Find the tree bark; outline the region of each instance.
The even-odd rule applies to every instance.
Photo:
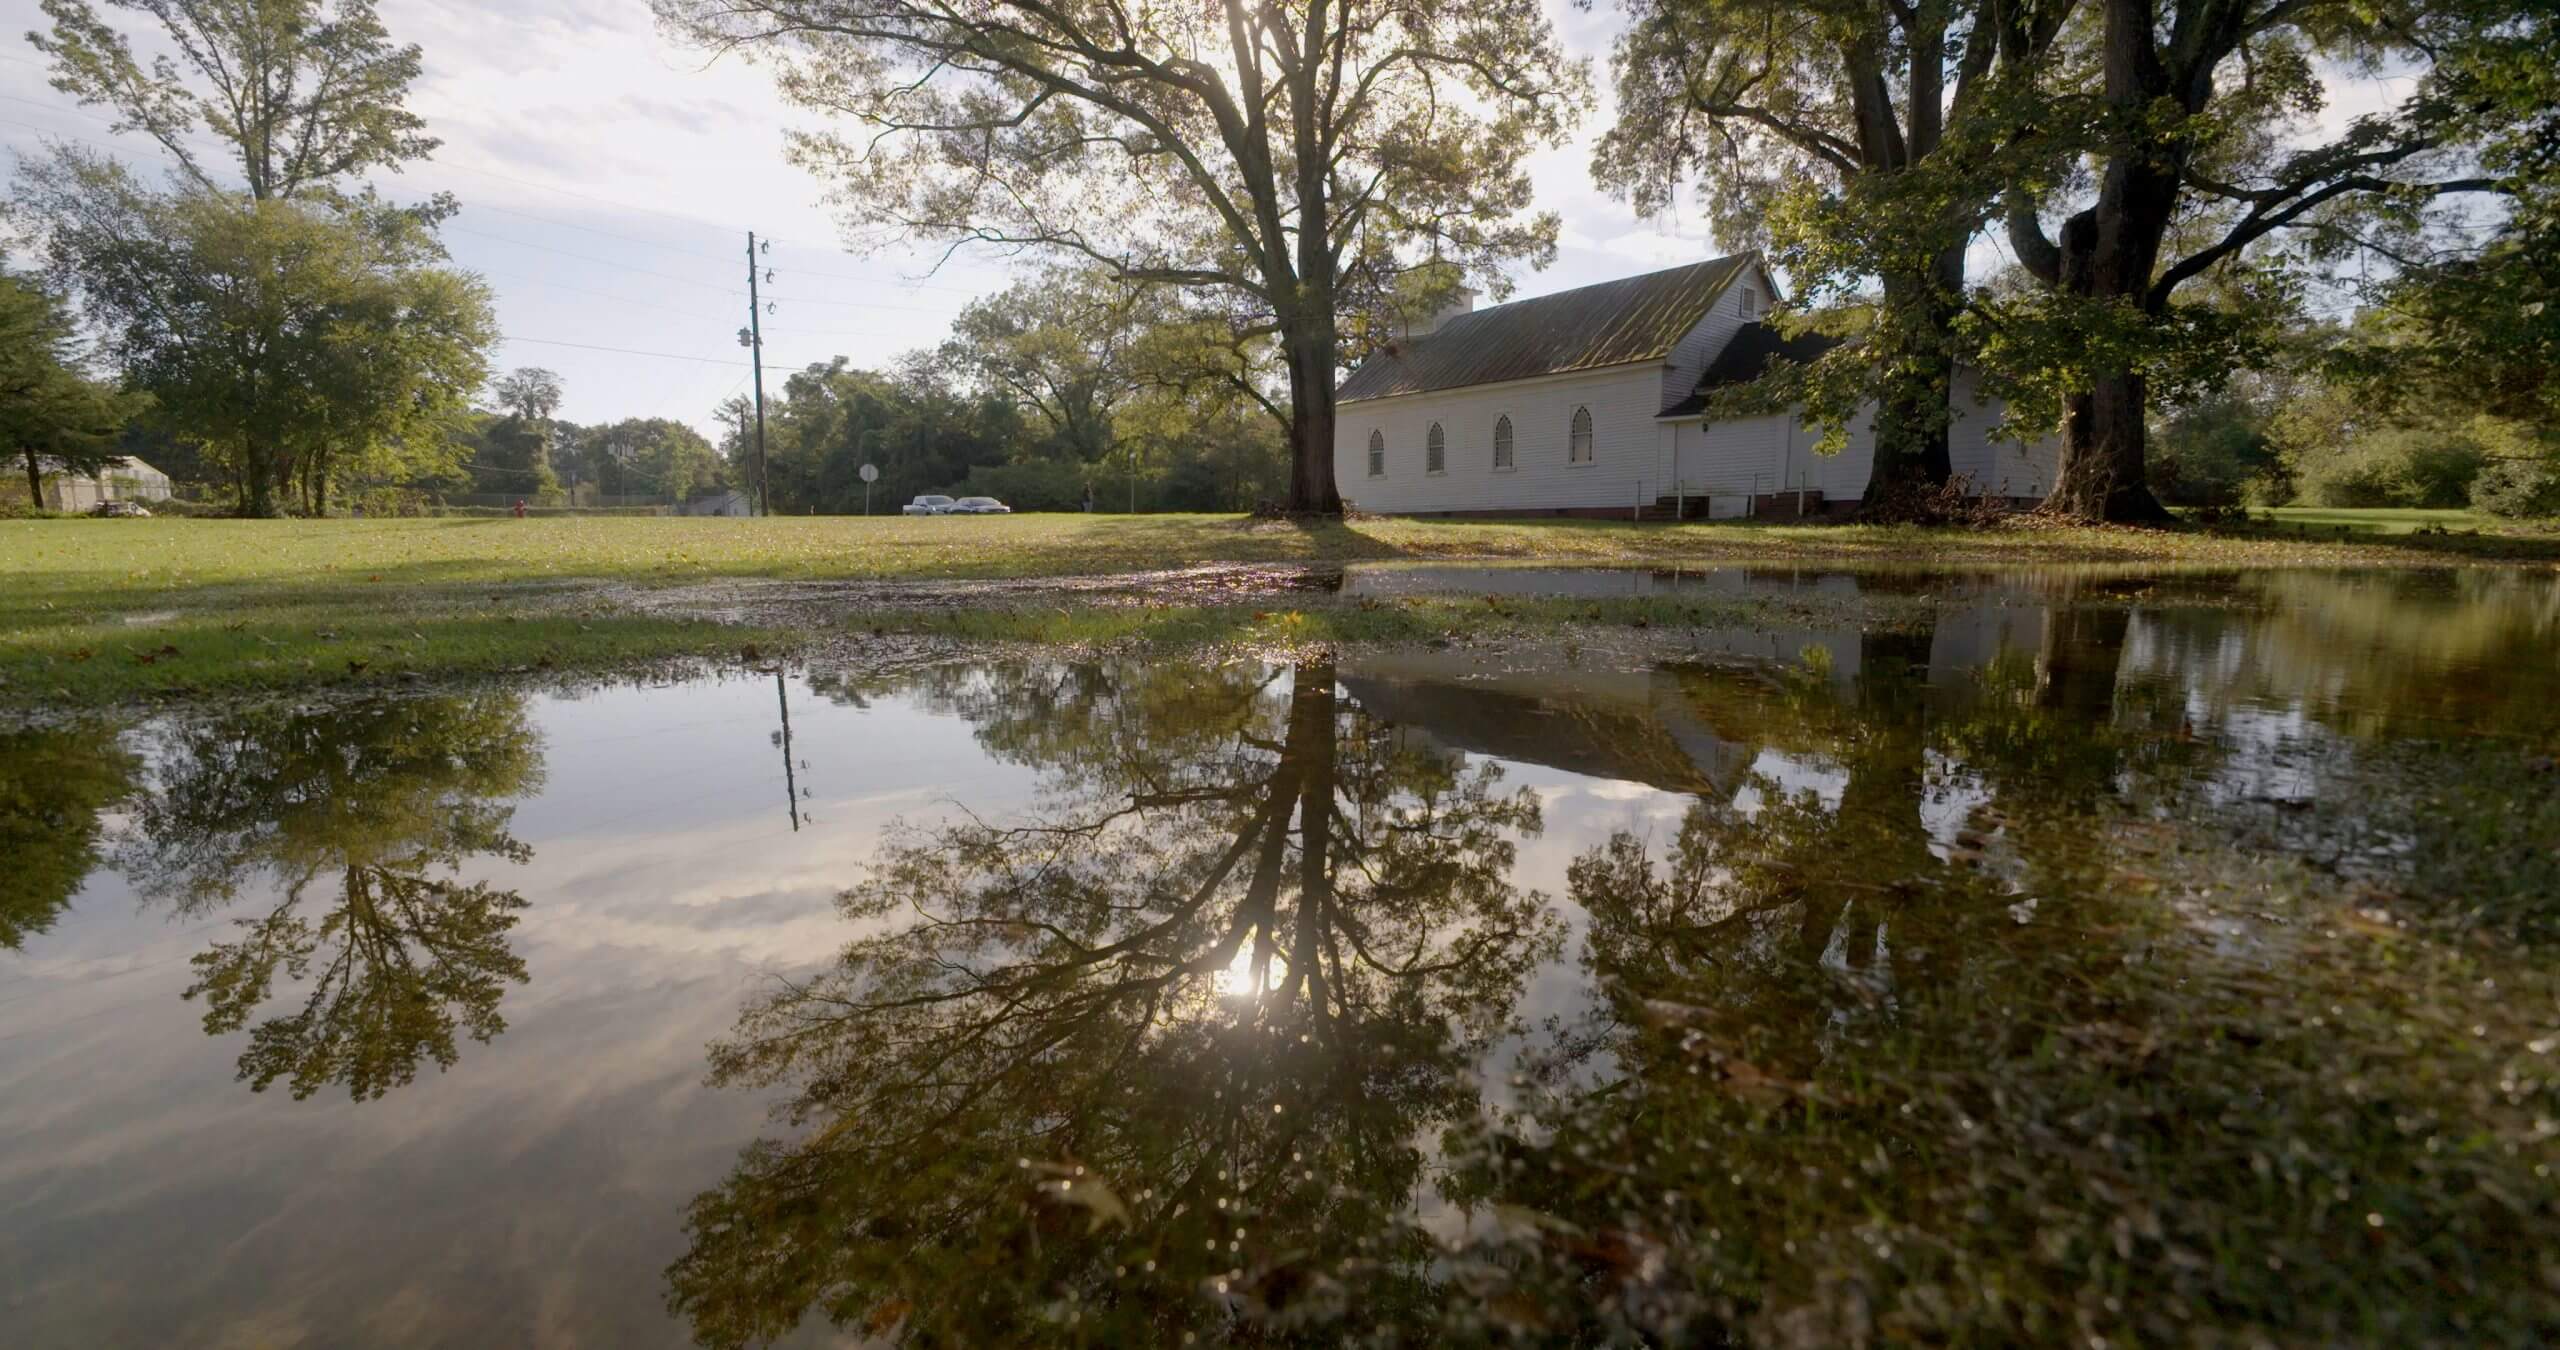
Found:
[[[1906,340],[1895,343],[1903,367],[1887,376],[1878,401],[1874,448],[1866,501],[1888,504],[1943,487],[1951,479],[1950,418],[1955,361],[1945,339],[1962,307],[1963,257],[1960,248],[1940,255],[1927,275],[1884,278],[1884,306],[1894,323],[1910,325]]]
[[[1311,305],[1284,333],[1284,350],[1291,389],[1291,417],[1288,429],[1291,469],[1288,509],[1301,514],[1338,515],[1344,511],[1334,464],[1336,325],[1330,309]]]
[[[2066,518],[2088,522],[2165,523],[2173,519],[2147,485],[2146,398],[2143,376],[2136,372],[2119,371],[2098,375],[2090,392],[2071,399],[2059,472],[2044,509]]]
[[[2102,168],[2097,202],[2066,225],[2061,243],[2058,284],[2085,302],[2131,306],[2156,319],[2167,307],[2153,285],[2165,239],[2174,215],[2189,150],[2186,126],[2212,94],[2211,82],[2183,75],[2162,62],[2156,43],[2153,5],[2146,0],[2108,0],[2104,7],[2103,76],[2106,103],[2133,142],[2112,148]],[[2146,391],[2142,374],[2127,362],[2098,367],[2087,392],[2071,400],[2057,482],[2043,509],[2050,514],[2081,522],[2162,523],[2172,519],[2147,486]],[[2159,122],[2165,111],[2176,114],[2173,124],[2156,130],[2130,130]]]
[[[273,500],[273,486],[266,458],[256,447],[252,446],[244,451],[244,476],[248,494],[244,509],[247,516],[260,519],[273,518],[278,514]]]
[[[41,488],[41,477],[38,454],[32,447],[23,451],[26,475],[30,493],[30,509],[42,510],[44,506]]]

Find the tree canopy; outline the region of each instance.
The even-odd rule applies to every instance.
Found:
[[[2146,434],[2152,396],[2211,386],[2233,368],[2263,360],[2272,322],[2294,310],[2304,282],[2373,240],[2426,230],[2429,206],[2451,195],[2501,190],[2502,176],[2478,167],[2476,141],[2462,133],[2463,77],[2432,59],[2506,23],[2516,6],[2414,3],[2379,7],[2340,0],[2094,0],[2071,61],[2000,57],[2011,76],[2038,96],[2021,104],[2017,131],[2048,158],[2044,172],[2017,176],[2004,193],[2007,240],[2033,286],[1983,298],[1986,365],[2015,404],[2064,410],[2064,456],[2049,509],[2079,519],[2157,519],[2162,513],[2146,482]],[[2412,93],[2388,110],[2354,117],[2325,138],[2310,131],[2327,98],[2323,68],[2376,69],[2397,62],[2420,69]]]
[[[948,7],[928,0],[653,0],[673,30],[717,52],[737,51],[771,64],[787,98],[846,124],[792,135],[793,157],[828,181],[850,227],[934,243],[1034,250],[1095,263],[1127,280],[1209,290],[1243,327],[1274,334],[1286,358],[1292,506],[1327,513],[1341,509],[1333,474],[1333,386],[1343,357],[1338,315],[1378,312],[1406,271],[1454,264],[1503,288],[1497,265],[1552,256],[1556,217],[1531,212],[1525,155],[1562,137],[1584,101],[1585,72],[1564,59],[1535,0],[1370,0],[1272,5],[1173,3]]]
[[[118,438],[136,403],[83,371],[85,347],[59,298],[24,278],[0,269],[0,451],[21,459],[31,505],[43,505],[43,478],[51,473],[93,476],[121,456]]]
[[[392,208],[366,198],[264,200],[195,187],[155,193],[113,162],[71,147],[21,173],[21,194],[45,223],[47,256],[57,276],[79,293],[130,384],[153,395],[163,413],[219,462],[250,514],[272,514],[298,489],[305,509],[324,510],[330,489],[356,470],[447,455],[447,430],[486,375],[486,351],[496,336],[490,293],[480,280],[446,266],[432,229],[436,211]]]
[[[1859,338],[1751,393],[1762,401],[1801,402],[1826,431],[1819,448],[1837,448],[1853,420],[1875,415],[1875,449],[1867,501],[1893,501],[1948,480],[1950,418],[1980,413],[1951,406],[1954,368],[1962,352],[1954,321],[1966,302],[1965,251],[2000,190],[1991,171],[2008,100],[1993,59],[2004,43],[2030,62],[2053,48],[2075,1],[1835,0],[1810,5],[1769,0],[1629,0],[1615,55],[1619,119],[1599,141],[1593,173],[1649,215],[1670,211],[1692,185],[1722,243],[1766,248],[1795,288],[1798,311],[1822,310],[1826,326]]]
[[[487,286],[447,266],[434,227],[455,209],[450,197],[394,208],[355,180],[368,170],[395,169],[435,148],[404,101],[420,67],[417,47],[394,47],[367,0],[112,0],[154,22],[177,55],[139,62],[124,35],[87,0],[44,0],[52,28],[29,37],[50,59],[55,87],[117,113],[117,128],[150,135],[178,165],[167,190],[150,189],[112,159],[69,145],[22,169],[18,197],[36,223],[54,279],[79,297],[130,385],[155,396],[166,418],[211,452],[250,515],[272,515],[298,490],[304,510],[325,511],[330,491],[358,472],[420,474],[450,460],[446,430],[484,379],[495,328]],[[201,131],[225,144],[234,162],[218,168],[194,144]]]
[[[115,131],[141,131],[173,158],[192,187],[209,191],[229,190],[228,174],[209,165],[191,138],[200,129],[224,143],[248,195],[260,201],[333,192],[349,177],[423,157],[439,144],[405,103],[422,64],[418,46],[394,46],[371,0],[106,0],[106,9],[131,11],[154,20],[177,55],[138,61],[127,39],[91,0],[41,0],[52,30],[28,34],[34,46],[51,59],[54,88],[117,113]]]

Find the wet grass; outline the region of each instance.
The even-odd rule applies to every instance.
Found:
[[[2048,563],[2336,566],[2560,558],[2560,536],[2523,533],[2380,536],[2351,540],[2260,526],[2246,534],[2017,528],[1970,532],[1828,525],[1372,520],[1318,524],[1245,521],[1225,516],[1025,516],[995,519],[822,518],[747,520],[612,518],[253,521],[201,519],[0,521],[0,707],[114,704],[174,692],[288,687],[356,678],[501,670],[523,666],[602,667],[647,656],[681,655],[781,637],[634,613],[626,594],[753,579],[888,582],[1107,574],[1215,563],[1272,564],[1454,560],[1661,565],[1796,561],[1868,564]],[[1214,634],[1237,626],[1233,614],[1174,617],[1103,613],[1053,621],[1006,615],[946,620],[950,632],[1094,638],[1195,628]],[[1308,620],[1312,636],[1409,636],[1449,615],[1332,613]],[[1518,622],[1539,621],[1535,607],[1519,608]],[[1504,621],[1473,614],[1466,627]]]
[[[1272,647],[1322,643],[1498,642],[1565,633],[1577,627],[1673,632],[1688,628],[1818,624],[1893,627],[1927,602],[1922,598],[1846,595],[1823,597],[1516,597],[1412,596],[1347,600],[1313,596],[1290,604],[988,605],[935,610],[882,611],[854,617],[852,630],[911,633],[960,639],[1083,646],[1124,645]]]
[[[427,593],[342,584],[295,586],[277,597],[238,587],[203,596],[159,595],[158,605],[98,603],[93,592],[18,593],[4,610],[6,641],[0,643],[0,709],[61,711],[121,705],[162,698],[340,686],[389,685],[426,678],[541,671],[600,672],[655,659],[788,647],[798,635],[767,628],[631,614],[552,588],[440,588]]]

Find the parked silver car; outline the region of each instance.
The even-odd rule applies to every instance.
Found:
[[[948,496],[936,494],[924,494],[916,497],[902,508],[903,514],[911,516],[925,516],[950,514],[955,506],[954,500]]]
[[[949,507],[947,513],[954,514],[1010,514],[1012,509],[995,498],[982,496],[962,497]]]

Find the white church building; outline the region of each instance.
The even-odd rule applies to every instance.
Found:
[[[1746,253],[1476,310],[1469,292],[1370,356],[1337,390],[1336,475],[1342,496],[1358,509],[1387,514],[1552,514],[1667,517],[1811,514],[1853,508],[1865,491],[1873,449],[1871,415],[1852,428],[1846,449],[1827,456],[1811,449],[1820,433],[1794,414],[1707,421],[1705,400],[1716,388],[1756,378],[1775,356],[1807,361],[1827,344],[1816,337],[1783,338],[1763,320],[1778,292],[1757,254]],[[1992,437],[2000,405],[1980,400],[1970,372],[1960,371],[1952,394],[1951,467],[1978,492],[2027,502],[2041,499],[2054,479],[2059,439],[2022,443]]]

